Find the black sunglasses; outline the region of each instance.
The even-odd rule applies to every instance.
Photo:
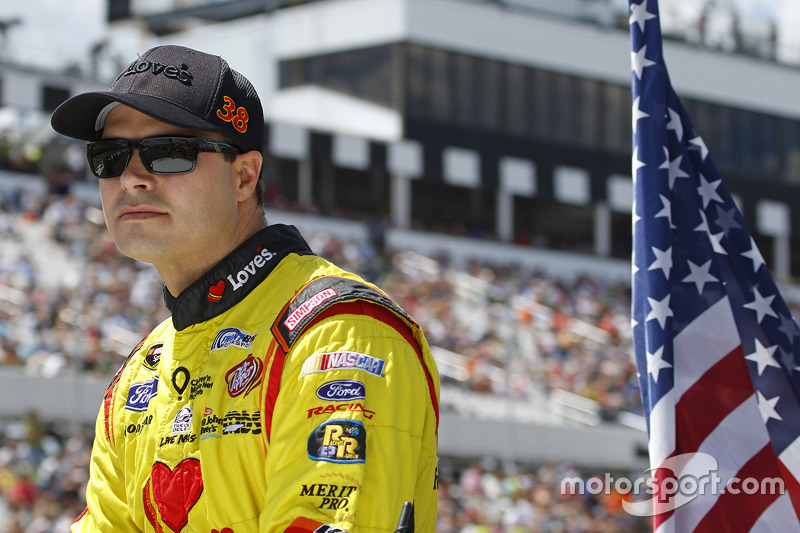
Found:
[[[241,150],[227,143],[208,138],[184,136],[161,136],[145,138],[137,140],[107,139],[87,143],[87,156],[92,173],[99,178],[113,178],[121,175],[129,163],[134,150],[138,150],[141,160],[148,172],[155,174],[182,174],[192,172],[195,168],[199,152],[226,152],[241,153]]]

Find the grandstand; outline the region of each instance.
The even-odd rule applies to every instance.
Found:
[[[432,345],[442,380],[440,532],[645,531],[648,523],[622,513],[619,494],[569,498],[558,492],[561,478],[646,470],[646,441],[629,332],[630,228],[630,102],[627,18],[613,2],[384,0],[161,2],[159,11],[148,11],[148,2],[108,0],[110,27],[124,36],[135,31],[142,50],[166,41],[217,51],[255,82],[267,108],[266,214],[269,221],[296,224],[316,252],[379,283],[421,323]],[[104,231],[95,184],[87,178],[80,147],[51,133],[47,113],[70,94],[109,85],[91,73],[41,71],[11,62],[0,63],[0,463],[0,521],[7,531],[61,531],[81,511],[94,418],[109,378],[133,345],[166,315],[154,270],[119,256]],[[754,236],[790,300],[799,301],[790,283],[800,272],[797,248],[800,223],[788,215],[799,206],[800,107],[792,100],[800,87],[800,72],[747,39],[747,49],[709,49],[690,35],[673,35],[667,46],[676,85],[739,202]]]

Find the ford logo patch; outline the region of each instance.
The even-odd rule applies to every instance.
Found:
[[[328,401],[349,401],[359,399],[365,399],[365,387],[360,381],[354,380],[336,380],[324,384],[317,389],[316,394],[318,398]]]

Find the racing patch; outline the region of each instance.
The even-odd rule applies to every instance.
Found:
[[[151,370],[156,370],[161,357],[163,347],[163,343],[159,343],[150,347],[147,352],[143,361],[143,366]]]
[[[306,359],[303,363],[300,376],[302,377],[313,373],[344,369],[360,370],[377,376],[382,377],[385,364],[384,360],[368,355],[355,352],[344,351],[340,352],[334,352],[313,354]]]
[[[347,419],[336,419],[324,423],[315,428],[309,437],[307,450],[309,458],[314,460],[341,463],[363,463],[366,459],[366,430],[363,424],[359,421]]]
[[[225,328],[218,333],[212,344],[211,351],[220,350],[232,346],[249,350],[257,334],[249,334],[244,332],[237,328]]]
[[[146,411],[152,398],[156,396],[157,392],[159,378],[156,376],[152,379],[145,382],[135,383],[130,386],[126,403],[125,408],[129,410],[141,412]]]
[[[243,394],[246,396],[258,383],[258,379],[262,371],[262,364],[260,359],[256,359],[251,353],[247,358],[227,372],[225,379],[228,385],[228,391],[231,397],[236,397]]]
[[[314,520],[303,517],[299,517],[292,522],[287,529],[284,530],[284,533],[348,533],[346,530],[318,522]]]
[[[319,399],[327,401],[350,401],[358,399],[365,399],[365,388],[362,382],[355,380],[337,380],[326,382],[317,389],[316,394]]]
[[[348,404],[344,403],[345,404],[321,406],[308,409],[308,414],[307,418],[310,418],[315,415],[333,414],[337,412],[358,412],[362,413],[366,419],[372,419],[376,412],[365,409],[361,403],[352,403]]]

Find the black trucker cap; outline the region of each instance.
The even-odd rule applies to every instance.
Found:
[[[121,103],[166,123],[192,129],[221,132],[245,151],[263,151],[263,108],[254,87],[244,76],[229,67],[228,63],[220,57],[181,46],[167,45],[151,48],[127,67],[106,92],[90,92],[77,95],[63,102],[53,113],[51,124],[54,130],[67,136],[88,141],[99,140],[109,111],[117,104]]]

